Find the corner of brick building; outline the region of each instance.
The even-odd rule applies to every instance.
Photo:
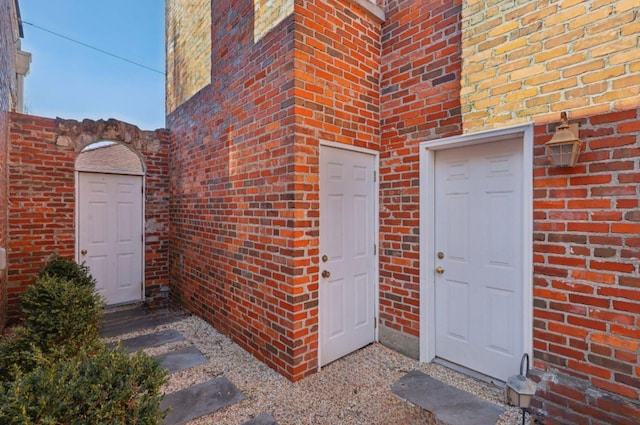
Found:
[[[16,66],[15,62],[16,48],[14,42],[18,37],[17,17],[13,7],[13,0],[1,0],[0,5],[0,61],[1,65],[0,70],[0,250],[6,259],[8,218],[8,198],[7,175],[9,139],[9,113],[13,110],[13,106],[16,87]],[[4,327],[7,319],[7,269],[3,267],[0,271],[0,333]]]
[[[172,133],[170,154],[171,158],[170,254],[171,284],[181,303],[213,325],[259,359],[289,379],[296,380],[316,370],[317,289],[304,268],[311,267],[307,252],[314,249],[306,230],[317,214],[304,194],[308,182],[296,178],[297,158],[304,154],[296,145],[294,87],[294,20],[289,8],[271,22],[272,30],[265,33],[256,32],[253,1],[220,1],[211,6],[211,83],[201,88],[169,114],[168,123]],[[177,51],[177,56],[188,58],[188,53]]]
[[[379,99],[379,25],[360,11],[354,12],[352,3],[344,1],[309,1],[302,7],[285,0],[271,6],[281,15],[255,16],[262,9],[249,2],[231,2],[221,2],[213,6],[213,28],[235,28],[234,32],[213,31],[212,84],[204,88],[169,115],[169,122],[173,135],[171,154],[172,158],[171,263],[172,283],[185,304],[279,373],[294,381],[318,371],[318,338],[319,144],[321,140],[379,149]],[[329,20],[336,23],[344,20],[334,40],[323,34]],[[362,41],[360,30],[367,33]]]

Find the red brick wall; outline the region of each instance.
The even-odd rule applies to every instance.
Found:
[[[6,183],[7,169],[7,154],[9,142],[9,113],[12,109],[13,100],[12,96],[15,89],[15,56],[16,48],[14,40],[18,38],[15,12],[13,6],[13,0],[0,0],[0,62],[3,66],[0,66],[0,248],[6,248],[7,238],[7,187]],[[7,277],[6,270],[0,272],[0,332],[4,327],[6,319],[7,303],[6,281]]]
[[[172,290],[185,306],[211,323],[261,360],[284,375],[291,377],[300,372],[294,365],[294,310],[301,310],[309,297],[293,290],[295,276],[293,255],[296,212],[293,205],[296,200],[293,175],[294,151],[294,123],[292,94],[293,56],[293,21],[290,16],[256,44],[253,39],[253,2],[246,0],[212,1],[212,85],[203,89],[168,116],[167,123],[172,132],[171,151],[170,265]]]
[[[576,167],[564,169],[549,167],[544,151],[544,143],[550,139],[558,123],[535,127],[534,191],[534,358],[542,381],[536,406],[542,417],[548,415],[553,419],[546,423],[621,424],[640,421],[640,369],[639,365],[640,341],[640,215],[639,211],[640,167],[640,110],[634,109],[578,119],[583,147]]]
[[[9,148],[8,182],[10,195],[8,213],[8,314],[11,319],[17,318],[19,313],[19,298],[28,285],[32,284],[35,276],[50,254],[57,251],[60,255],[73,258],[75,254],[75,169],[76,147],[68,144],[56,144],[57,133],[54,119],[12,113],[10,117],[11,144]],[[168,161],[167,152],[168,132],[161,130],[155,133],[161,148],[154,152],[141,151],[148,168],[148,175],[146,179],[146,241],[145,254],[146,288],[148,292],[168,282],[167,258],[168,254],[168,179],[167,175]]]
[[[296,222],[295,247],[296,287],[304,288],[310,303],[295,317],[305,337],[304,344],[297,349],[307,352],[308,373],[316,372],[317,368],[318,315],[319,229],[321,218],[319,214],[319,140],[328,141],[379,150],[380,97],[379,93],[381,36],[380,24],[363,10],[346,0],[310,0],[295,8],[295,115],[296,119],[295,160],[295,170],[296,208],[299,213]]]
[[[460,110],[461,46],[460,19],[461,2],[457,0],[440,1],[426,0],[389,0],[386,6],[386,21],[383,26],[381,97],[382,116],[381,123],[382,148],[380,170],[380,325],[381,341],[416,358],[418,354],[419,318],[419,164],[418,144],[423,141],[460,134],[462,130]]]
[[[171,283],[183,303],[283,375],[295,381],[317,370],[318,263],[318,152],[319,138],[377,149],[379,32],[377,23],[346,1],[308,1],[256,42],[254,38],[254,3],[246,0],[213,2],[212,83],[169,115],[167,123],[173,134],[171,148]],[[335,33],[326,31],[328,25],[335,26]]]

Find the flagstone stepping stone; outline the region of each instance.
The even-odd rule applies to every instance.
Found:
[[[243,423],[242,425],[278,425],[274,418],[269,414],[265,413],[261,413],[261,414],[250,420]]]
[[[184,318],[184,314],[179,312],[166,309],[150,311],[142,307],[138,307],[119,311],[108,312],[103,315],[100,332],[100,336],[104,338],[127,334],[141,330],[151,328],[170,323]]]
[[[455,425],[494,425],[499,417],[505,410],[501,407],[460,389],[450,386],[419,371],[411,371],[392,385],[392,392],[416,405],[434,414],[438,424]]]
[[[164,354],[156,356],[161,366],[166,369],[171,373],[173,373],[203,364],[207,363],[208,359],[203,355],[197,347],[193,346],[190,346],[185,348],[168,352]]]
[[[216,411],[222,408],[244,400],[245,396],[225,377],[220,377],[195,385],[180,391],[166,395],[161,404],[161,409],[172,408],[166,418],[162,421],[162,425],[177,425],[182,424],[199,417]]]
[[[179,332],[172,329],[155,332],[151,334],[142,335],[123,340],[119,342],[124,349],[129,352],[133,352],[144,349],[160,346],[166,344],[184,340],[184,336]],[[117,346],[115,342],[112,346]]]

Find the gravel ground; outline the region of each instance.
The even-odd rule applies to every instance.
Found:
[[[259,361],[201,319],[191,316],[177,322],[144,331],[121,336],[117,340],[165,329],[175,329],[185,336],[185,340],[146,350],[147,354],[154,355],[195,344],[209,360],[208,363],[172,375],[163,388],[166,394],[224,375],[246,396],[246,400],[190,422],[189,425],[238,425],[262,413],[270,413],[280,425],[388,424],[436,424],[430,413],[394,395],[390,389],[391,385],[411,370],[419,370],[453,386],[466,390],[508,409],[495,425],[512,425],[521,424],[520,410],[504,406],[503,390],[493,385],[479,381],[436,364],[423,364],[376,343],[349,355],[323,368],[321,372],[294,383],[289,381]]]

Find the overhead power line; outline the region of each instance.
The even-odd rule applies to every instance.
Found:
[[[162,75],[165,75],[165,73],[161,71],[145,65],[123,57],[115,54],[85,43],[64,35],[29,22],[21,20],[22,23],[52,34],[56,36],[67,40],[99,52],[118,59],[143,68]]]

